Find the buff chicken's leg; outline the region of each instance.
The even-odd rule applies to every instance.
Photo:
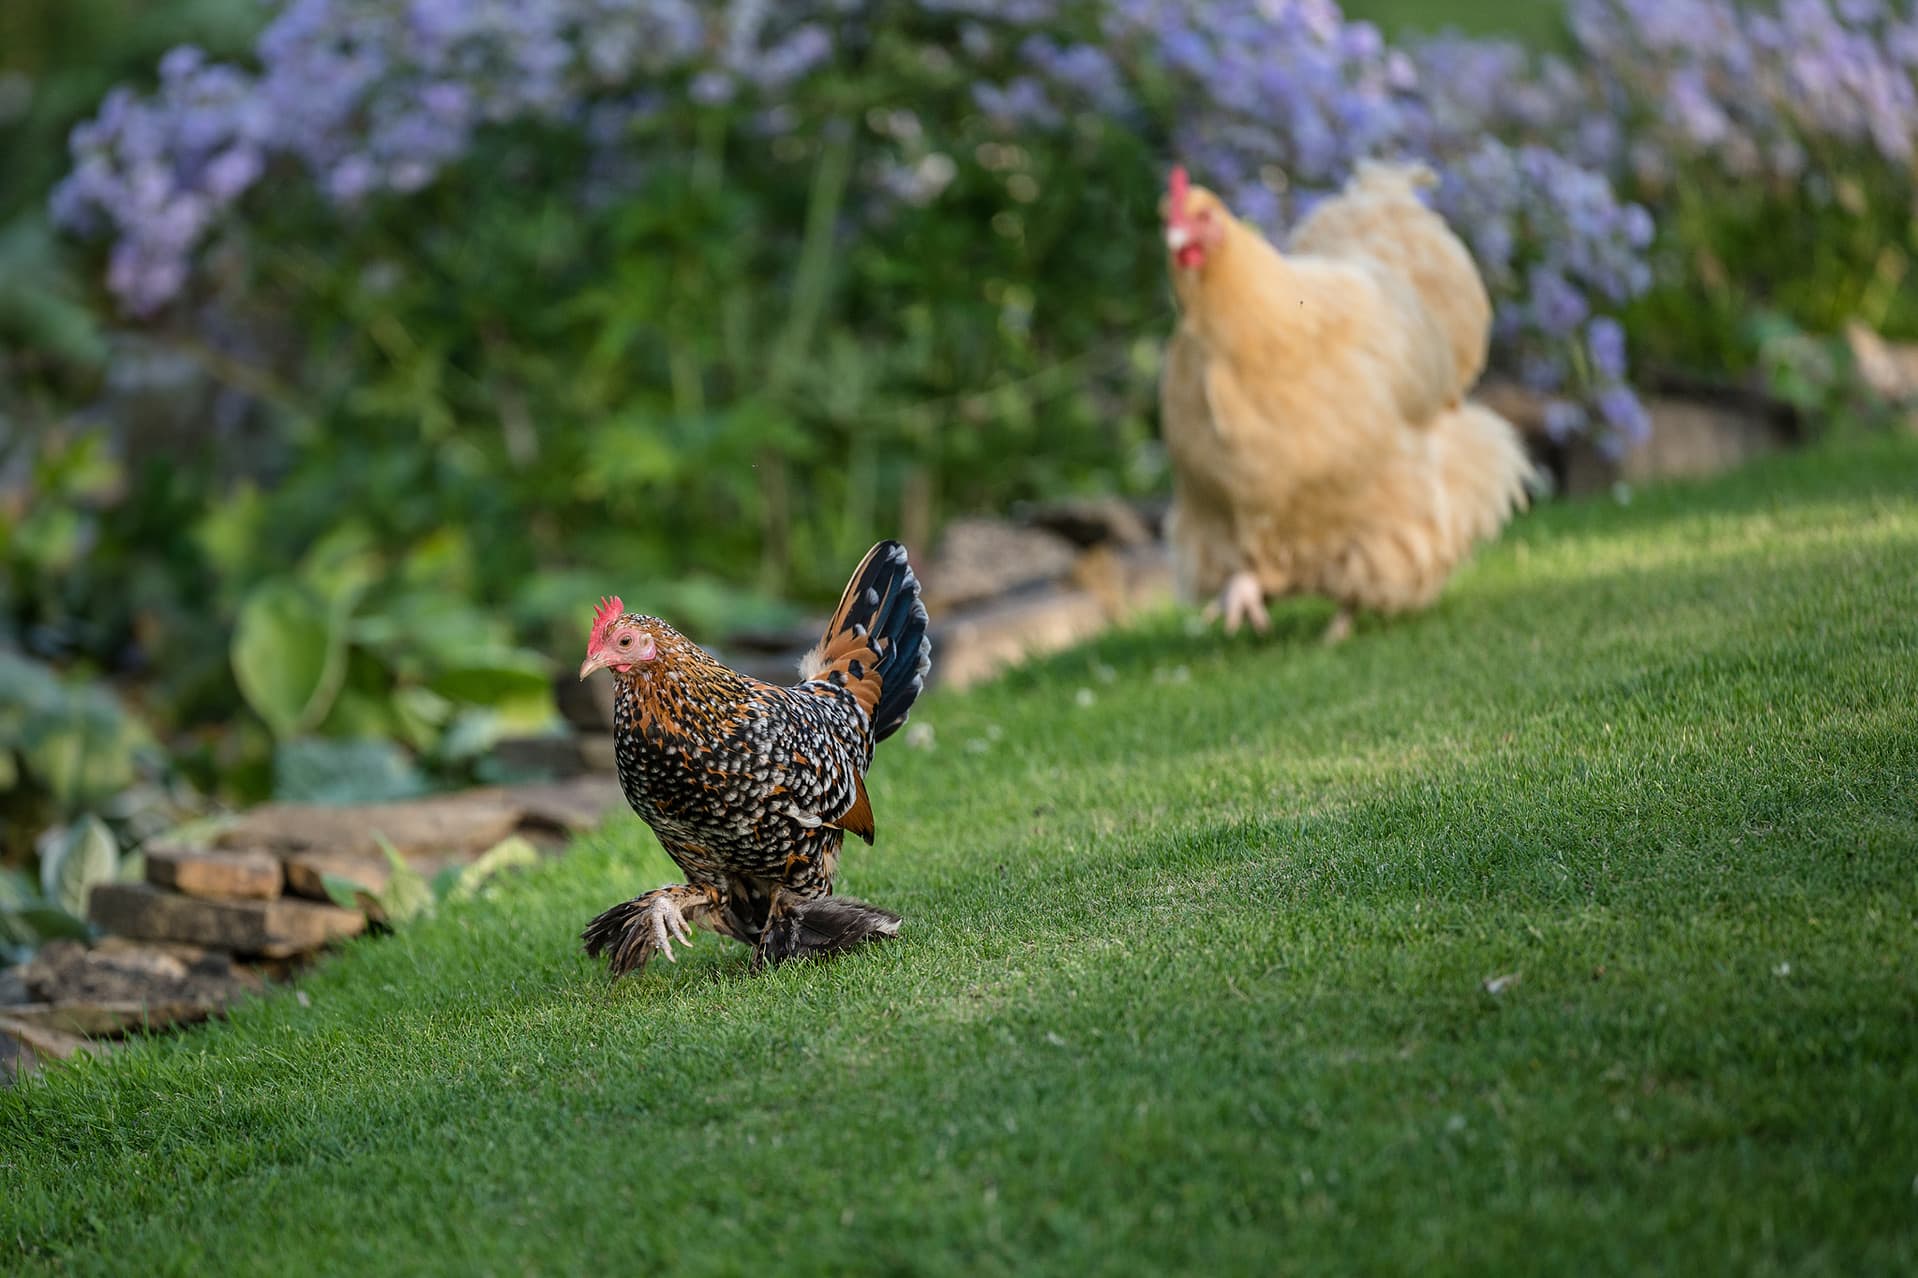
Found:
[[[1323,643],[1327,646],[1335,646],[1344,642],[1352,634],[1354,623],[1353,610],[1348,606],[1341,605],[1323,634]]]
[[[1250,621],[1255,632],[1265,635],[1271,623],[1265,605],[1265,592],[1257,576],[1248,571],[1240,571],[1228,579],[1217,600],[1206,608],[1202,617],[1209,623],[1223,616],[1225,634],[1235,634],[1243,622]]]

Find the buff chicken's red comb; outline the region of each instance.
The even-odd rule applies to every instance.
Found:
[[[1174,225],[1184,221],[1186,214],[1186,202],[1189,189],[1189,182],[1187,173],[1183,166],[1175,166],[1170,172],[1168,193],[1169,199],[1169,219]]]

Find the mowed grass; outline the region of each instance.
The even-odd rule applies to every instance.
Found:
[[[1534,513],[1465,572],[1435,611],[1319,648],[1323,604],[1282,607],[1272,639],[1226,641],[1163,617],[970,694],[933,697],[915,718],[936,728],[936,748],[883,747],[872,782],[880,845],[850,852],[844,888],[907,914],[900,940],[844,959],[747,976],[743,949],[708,935],[683,962],[611,986],[574,940],[588,916],[670,874],[644,827],[626,820],[554,862],[391,938],[356,943],[301,984],[215,1024],[0,1095],[0,1271],[173,1273],[1830,1273],[1912,1273],[1918,1247],[1918,441],[1898,439],[1780,459],[1725,480]]]
[[[1557,47],[1567,40],[1567,4],[1560,0],[1437,0],[1344,0],[1340,7],[1347,18],[1371,20],[1391,38],[1398,39],[1455,30],[1477,36],[1507,36],[1540,47]]]

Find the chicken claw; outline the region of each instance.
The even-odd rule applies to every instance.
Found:
[[[656,896],[645,912],[645,920],[651,931],[653,947],[670,962],[678,962],[672,947],[672,941],[677,940],[683,945],[690,946],[694,936],[680,908],[671,895],[663,893]]]
[[[1354,620],[1351,608],[1341,607],[1329,623],[1322,640],[1326,646],[1335,646],[1341,644],[1353,633]]]
[[[1242,571],[1233,575],[1226,583],[1217,600],[1205,609],[1203,616],[1208,624],[1223,615],[1225,634],[1234,635],[1243,621],[1250,621],[1255,632],[1262,635],[1268,632],[1270,623],[1264,600],[1264,591],[1257,577],[1249,571]]]

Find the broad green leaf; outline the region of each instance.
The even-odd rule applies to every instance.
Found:
[[[84,919],[55,906],[40,905],[20,911],[15,917],[40,941],[60,939],[87,940],[91,934],[91,929]]]
[[[429,790],[428,782],[405,749],[386,739],[333,740],[320,738],[297,738],[279,743],[274,754],[274,795],[280,800],[321,803],[366,803],[414,797]]]
[[[361,523],[354,521],[338,525],[312,546],[302,558],[298,571],[299,578],[317,597],[326,601],[330,611],[343,617],[351,614],[353,606],[371,583],[380,577],[381,562],[372,533]]]
[[[42,890],[46,899],[71,915],[84,918],[89,894],[94,885],[113,881],[120,861],[118,843],[111,831],[98,817],[88,815],[43,837],[40,850]]]
[[[199,520],[193,532],[194,539],[223,579],[230,580],[241,575],[260,552],[262,541],[261,533],[268,517],[267,502],[250,481],[242,481],[225,500],[214,504]]]
[[[416,686],[407,686],[394,691],[391,707],[400,736],[417,751],[428,753],[437,746],[444,726],[452,716],[454,709],[452,703],[428,689]]]
[[[385,889],[374,896],[389,924],[397,926],[415,918],[432,914],[436,900],[426,879],[399,855],[384,837],[376,832],[375,836],[392,869],[391,875]]]
[[[0,911],[16,911],[27,907],[37,901],[38,893],[26,875],[20,871],[0,866]]]
[[[551,662],[542,655],[522,649],[506,649],[474,654],[474,659],[449,665],[434,676],[427,684],[433,691],[452,700],[478,704],[493,704],[534,694],[550,692],[552,673]]]
[[[459,869],[450,891],[451,898],[458,900],[470,899],[485,883],[504,870],[538,865],[540,858],[537,849],[522,836],[512,835],[490,848],[469,864]]]
[[[274,581],[257,588],[242,606],[232,642],[231,658],[235,676],[248,703],[280,738],[291,738],[325,718],[345,672],[346,652],[340,624],[305,591],[289,581]]]

